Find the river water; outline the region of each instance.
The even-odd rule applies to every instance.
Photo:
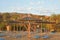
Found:
[[[32,37],[28,37],[28,32],[22,31],[18,31],[14,32],[0,32],[0,40],[60,40],[60,33],[44,33],[40,34],[42,33],[31,32],[30,35]]]

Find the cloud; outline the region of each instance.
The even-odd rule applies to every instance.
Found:
[[[42,3],[39,1],[37,2],[30,2],[30,5],[38,5]]]
[[[34,5],[34,3],[32,2],[30,2],[30,5]]]
[[[39,0],[37,3],[38,5],[42,3],[40,2]]]
[[[10,7],[9,10],[11,12],[22,12],[27,13],[38,14],[36,13],[41,14],[47,15],[55,12],[57,11],[55,10],[60,10],[60,9],[56,8],[57,9],[51,9],[40,7],[36,7],[38,8],[33,7],[29,6],[31,7]]]
[[[31,12],[32,8],[33,7],[12,7],[8,8],[12,10],[9,11],[14,12],[28,12],[26,13]]]

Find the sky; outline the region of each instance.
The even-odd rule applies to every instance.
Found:
[[[0,0],[0,12],[14,12],[25,13],[29,13],[39,15],[50,15],[54,13],[55,14],[59,14],[60,12],[60,0]]]

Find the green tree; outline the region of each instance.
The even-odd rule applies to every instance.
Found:
[[[6,21],[10,20],[10,14],[6,12],[7,13],[3,13],[3,14],[2,17],[3,15],[3,20]]]

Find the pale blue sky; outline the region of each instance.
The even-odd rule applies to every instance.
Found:
[[[29,13],[38,14],[47,15],[51,15],[52,13],[56,13],[56,14],[60,13],[60,0],[0,0],[0,12],[16,12]]]

